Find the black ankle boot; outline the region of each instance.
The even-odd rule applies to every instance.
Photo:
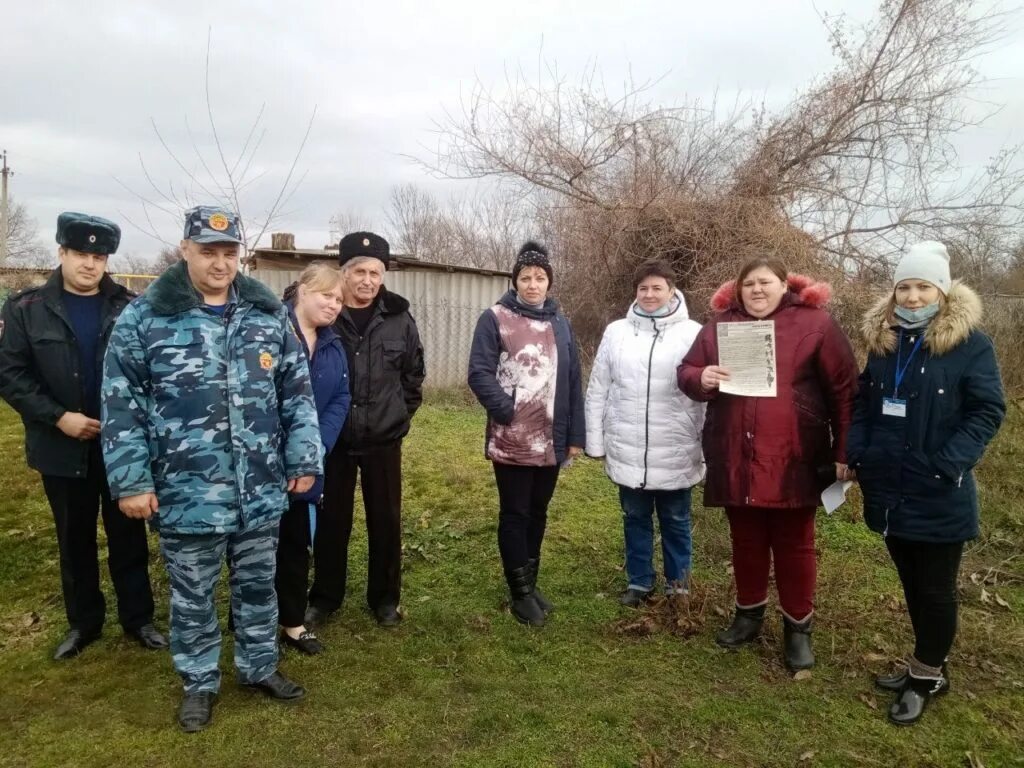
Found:
[[[513,615],[520,623],[539,627],[545,624],[545,615],[535,596],[531,581],[531,567],[527,565],[519,568],[506,570],[505,575],[511,597],[510,607]]]
[[[875,686],[882,690],[894,693],[898,693],[907,685],[909,678],[909,671],[905,665],[889,675],[881,675],[876,677],[874,681]],[[948,692],[950,687],[947,662],[943,662],[941,669],[943,674],[944,683],[942,689],[936,692],[936,695]]]
[[[737,607],[731,625],[725,630],[717,634],[715,638],[716,643],[724,648],[735,649],[753,641],[759,636],[765,613],[765,604],[750,608]]]
[[[815,658],[813,653],[811,641],[812,623],[812,617],[808,616],[803,622],[797,623],[784,616],[784,660],[788,668],[793,671],[809,669],[815,665]]]
[[[533,591],[533,595],[545,616],[554,610],[554,606],[536,586],[539,572],[539,558],[533,558],[528,561],[528,567],[530,571],[531,586]]]
[[[919,678],[908,674],[906,683],[889,709],[889,719],[894,725],[907,726],[915,724],[921,717],[929,701],[935,696],[948,691],[948,682],[944,675],[936,678]]]

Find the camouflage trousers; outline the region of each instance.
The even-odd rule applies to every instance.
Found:
[[[222,534],[184,534],[160,533],[160,546],[170,580],[170,648],[176,672],[183,678],[186,693],[219,690],[221,677],[219,665],[221,638],[215,601],[215,592],[225,556],[228,564],[232,611],[235,629],[234,661],[240,683],[254,683],[266,679],[277,669],[278,651],[276,636],[278,613],[274,579],[279,525],[275,523],[271,526]]]

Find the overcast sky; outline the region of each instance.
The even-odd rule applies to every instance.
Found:
[[[207,30],[212,28],[211,96],[222,143],[233,160],[263,103],[266,133],[253,170],[265,173],[246,193],[250,207],[265,206],[275,196],[315,106],[318,112],[298,172],[307,174],[276,229],[295,233],[299,247],[319,247],[328,241],[330,216],[339,211],[356,211],[383,228],[383,211],[391,186],[412,180],[442,195],[465,193],[467,182],[437,182],[403,156],[430,154],[432,124],[478,81],[500,90],[508,69],[536,70],[539,52],[573,80],[595,63],[612,92],[631,74],[638,81],[661,78],[651,92],[654,100],[668,104],[718,91],[726,98],[739,90],[773,105],[782,104],[813,77],[830,69],[833,60],[818,14],[844,11],[857,20],[869,17],[877,3],[864,0],[731,0],[714,3],[650,2],[465,2],[285,3],[266,0],[207,2],[7,2],[0,19],[4,42],[0,82],[0,142],[15,173],[9,190],[38,222],[41,239],[52,245],[56,213],[76,209],[118,220],[124,231],[121,253],[153,255],[162,244],[128,222],[149,228],[136,193],[158,199],[139,165],[140,154],[161,189],[188,190],[187,177],[160,145],[153,123],[185,165],[201,174],[188,129],[213,163],[204,87]],[[962,154],[979,164],[1005,144],[1024,141],[1024,34],[1018,17],[1003,46],[979,63],[991,81],[983,97],[1006,107],[982,129],[962,138]],[[152,224],[167,242],[180,240],[180,222],[156,214]]]

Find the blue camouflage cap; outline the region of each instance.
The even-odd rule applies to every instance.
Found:
[[[240,230],[239,217],[234,213],[222,207],[201,205],[187,211],[184,229],[184,238],[200,244],[217,243],[229,243],[244,244],[240,236]]]

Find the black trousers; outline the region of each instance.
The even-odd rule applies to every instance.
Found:
[[[148,571],[148,543],[144,521],[126,517],[111,498],[98,441],[93,441],[90,451],[88,471],[84,478],[71,478],[43,475],[42,482],[55,520],[65,610],[70,627],[88,633],[98,632],[104,624],[106,604],[100,588],[97,543],[97,520],[101,510],[108,548],[108,565],[117,599],[119,622],[125,630],[134,630],[152,621],[154,606]]]
[[[275,588],[277,593],[280,625],[284,627],[297,627],[303,624],[306,607],[310,559],[309,552],[310,535],[309,502],[292,500],[281,519],[276,560]]]
[[[901,580],[915,637],[914,657],[923,664],[933,667],[940,667],[946,659],[953,644],[957,628],[958,608],[957,579],[964,543],[933,543],[907,540],[889,536],[886,543]]]
[[[325,473],[324,496],[314,542],[314,580],[309,597],[309,603],[330,612],[341,607],[346,592],[348,547],[352,529],[357,475],[360,481],[366,516],[369,551],[368,576],[366,598],[370,609],[399,605],[401,585],[401,441],[386,446],[373,448],[357,454],[338,448],[328,458]]]
[[[500,504],[498,531],[498,544],[505,571],[521,568],[526,565],[529,559],[539,559],[547,521],[547,509],[554,492],[559,472],[559,466],[535,467],[503,464],[495,462],[494,469]]]

